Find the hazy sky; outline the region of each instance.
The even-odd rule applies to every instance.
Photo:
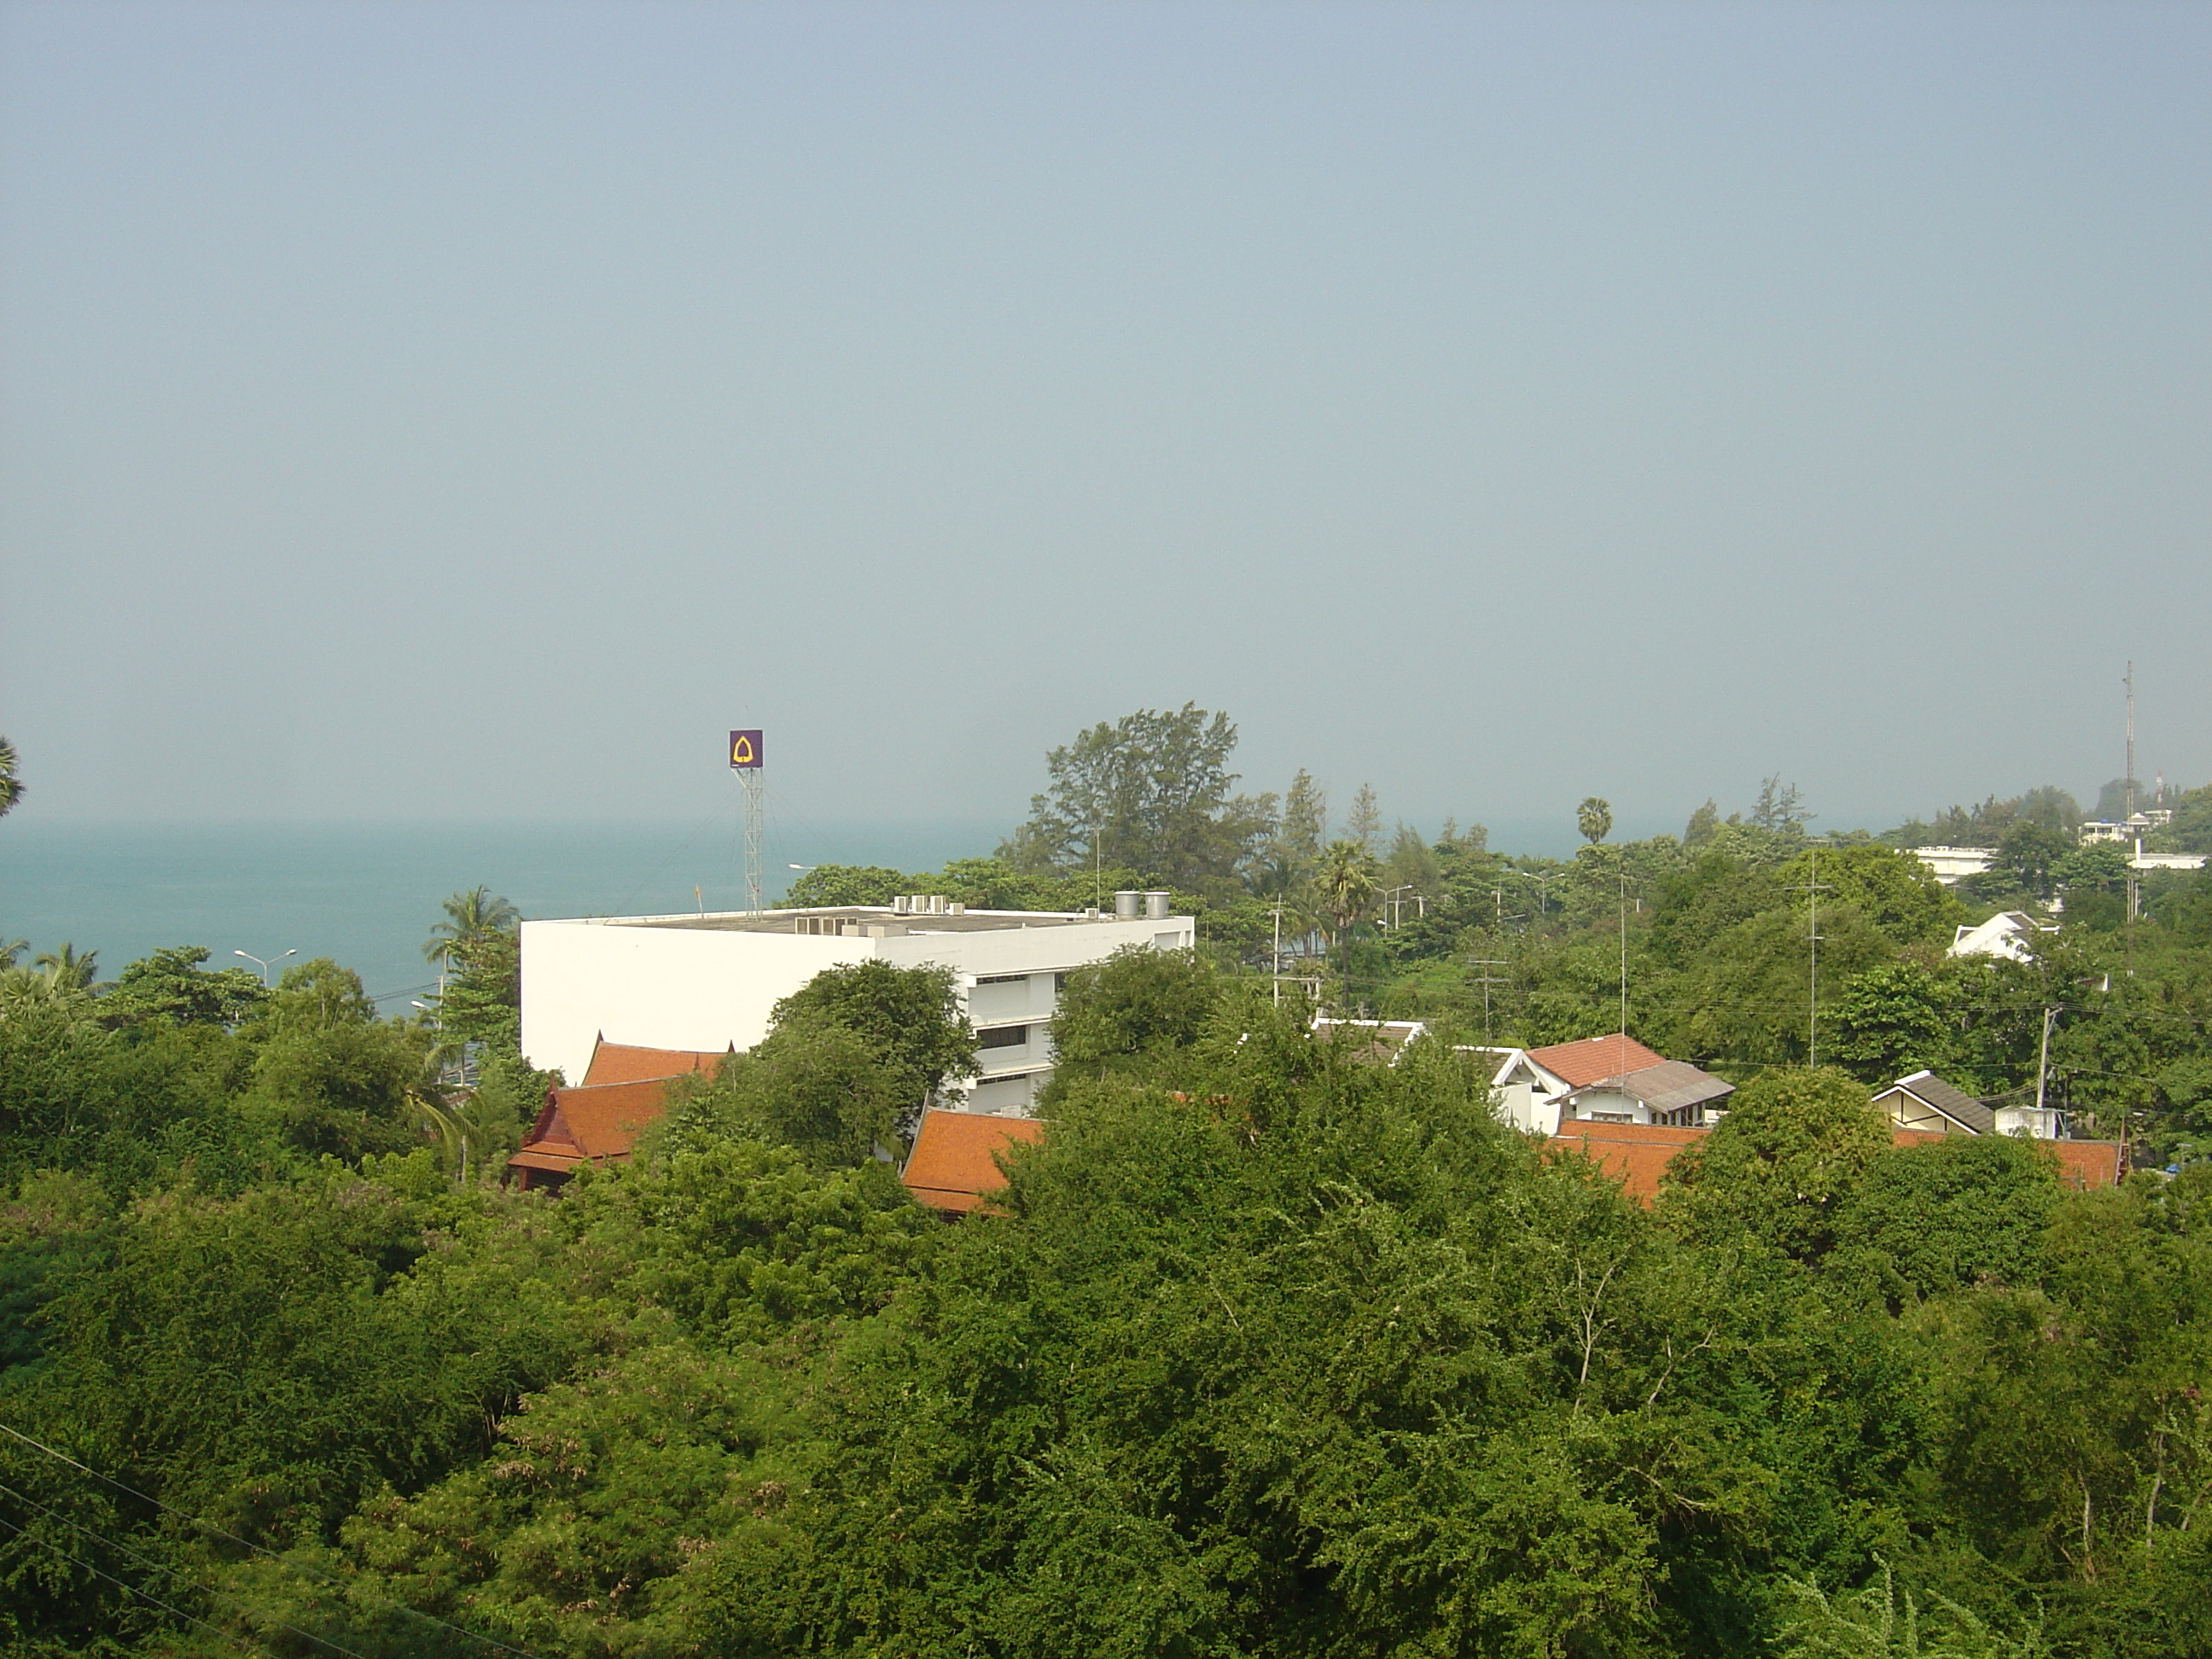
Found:
[[[819,820],[1018,818],[1049,747],[1094,720],[1188,699],[1231,713],[1254,787],[1308,765],[1345,797],[1367,777],[1393,817],[1528,821],[1604,793],[1626,828],[1674,828],[1706,795],[1736,807],[1778,770],[1837,828],[2054,780],[2086,794],[2119,770],[2122,666],[2137,663],[2142,774],[2212,775],[2212,9],[2201,5],[903,6],[69,3],[0,9],[0,727],[21,750],[28,818],[686,817],[729,794],[722,732],[766,726],[776,800]]]

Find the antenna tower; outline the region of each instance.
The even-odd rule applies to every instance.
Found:
[[[762,844],[763,841],[763,734],[758,728],[729,732],[729,762],[744,790],[744,869],[748,914],[758,914],[762,909]]]
[[[2135,738],[2134,693],[2132,664],[2131,659],[2128,663],[2124,682],[2126,690],[2125,741],[2125,769],[2124,775],[2124,785],[2125,794],[2125,817],[2132,817],[2136,811],[2135,772]]]
[[[748,913],[757,914],[763,909],[763,781],[761,772],[757,769],[739,773],[744,803],[744,850],[745,885]]]

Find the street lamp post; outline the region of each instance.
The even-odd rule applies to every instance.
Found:
[[[1383,895],[1383,905],[1390,918],[1389,927],[1391,931],[1396,931],[1399,926],[1402,903],[1395,896],[1412,890],[1413,884],[1406,884],[1387,889]]]
[[[274,965],[299,952],[295,948],[287,951],[276,958],[264,960],[243,951],[234,949],[234,954],[255,963],[259,969],[264,988],[269,988],[270,971]]]
[[[1540,886],[1540,915],[1548,915],[1548,883],[1553,878],[1548,873],[1534,872],[1523,870],[1514,869],[1510,872],[1537,882]]]

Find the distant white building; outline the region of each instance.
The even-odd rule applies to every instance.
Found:
[[[1914,854],[1942,884],[1951,885],[1969,876],[1982,874],[1989,869],[1998,851],[1994,848],[1936,846],[1914,848]]]
[[[2138,872],[2165,871],[2192,871],[2203,868],[2207,861],[2206,854],[2200,853],[2150,853],[2137,851],[2129,860],[2130,867]]]
[[[2077,833],[2081,845],[2137,842],[2171,823],[2174,814],[2171,809],[2155,808],[2138,811],[2125,819],[2114,821],[2094,820],[2084,822]]]
[[[2026,912],[2005,910],[1978,924],[1957,926],[1954,941],[1946,953],[1954,957],[1980,956],[2003,958],[2023,963],[2032,959],[2030,942],[2037,933],[2057,932],[2056,925],[2040,922]]]
[[[1114,913],[974,911],[931,895],[898,900],[890,907],[839,907],[763,912],[525,921],[521,930],[521,1048],[531,1065],[581,1079],[599,1042],[707,1053],[750,1048],[768,1034],[771,1007],[825,969],[877,959],[902,969],[934,963],[946,968],[977,1035],[981,1075],[952,1104],[972,1112],[1026,1115],[1054,1060],[1047,1030],[1064,975],[1132,945],[1173,951],[1194,946],[1194,919],[1171,914],[1168,893],[1117,893]]]

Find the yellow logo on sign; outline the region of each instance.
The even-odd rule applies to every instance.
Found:
[[[749,765],[754,761],[754,750],[749,738],[740,734],[734,742],[731,752],[731,764],[737,766]]]

